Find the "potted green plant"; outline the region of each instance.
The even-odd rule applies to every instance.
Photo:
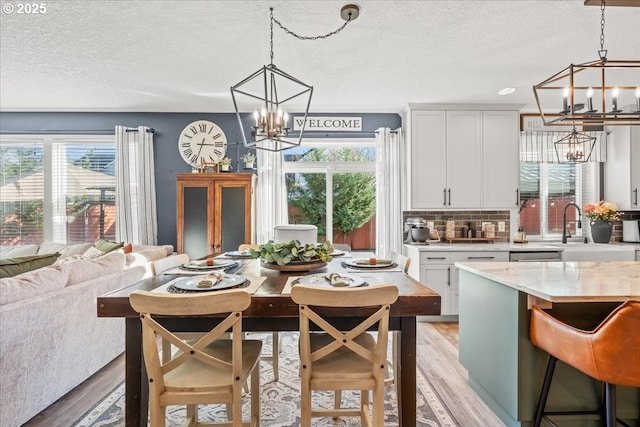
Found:
[[[220,165],[220,170],[223,171],[229,171],[231,167],[231,159],[227,157],[222,158],[219,163]]]
[[[255,160],[256,160],[256,157],[254,153],[249,152],[249,153],[244,154],[241,159],[245,164],[245,168],[252,169],[253,169]]]

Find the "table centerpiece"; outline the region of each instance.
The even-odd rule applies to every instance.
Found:
[[[259,246],[258,249],[251,249],[251,254],[252,258],[261,258],[261,265],[266,268],[284,271],[306,271],[319,268],[326,266],[327,262],[332,260],[332,256],[333,248],[328,240],[317,244],[302,244],[296,240],[284,243],[276,243],[272,240],[264,244]]]

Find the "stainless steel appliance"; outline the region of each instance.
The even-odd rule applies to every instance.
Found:
[[[509,258],[510,262],[546,262],[561,261],[561,253],[558,251],[515,251],[510,253]]]
[[[404,235],[404,243],[420,243],[428,241],[430,231],[426,224],[427,224],[425,219],[421,217],[410,217],[405,220]]]
[[[623,242],[640,242],[640,220],[623,220],[623,239],[622,237]]]

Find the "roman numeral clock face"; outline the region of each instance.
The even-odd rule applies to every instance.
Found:
[[[227,140],[225,134],[219,126],[212,122],[204,120],[199,120],[191,123],[184,128],[179,137],[178,142],[178,148],[183,159],[189,164],[194,167],[199,167],[202,162],[219,162],[225,155],[227,147]]]

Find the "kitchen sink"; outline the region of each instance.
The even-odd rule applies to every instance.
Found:
[[[631,246],[612,244],[586,243],[575,241],[564,244],[562,243],[549,243],[545,246],[562,249],[561,257],[563,261],[635,261],[635,249]]]

